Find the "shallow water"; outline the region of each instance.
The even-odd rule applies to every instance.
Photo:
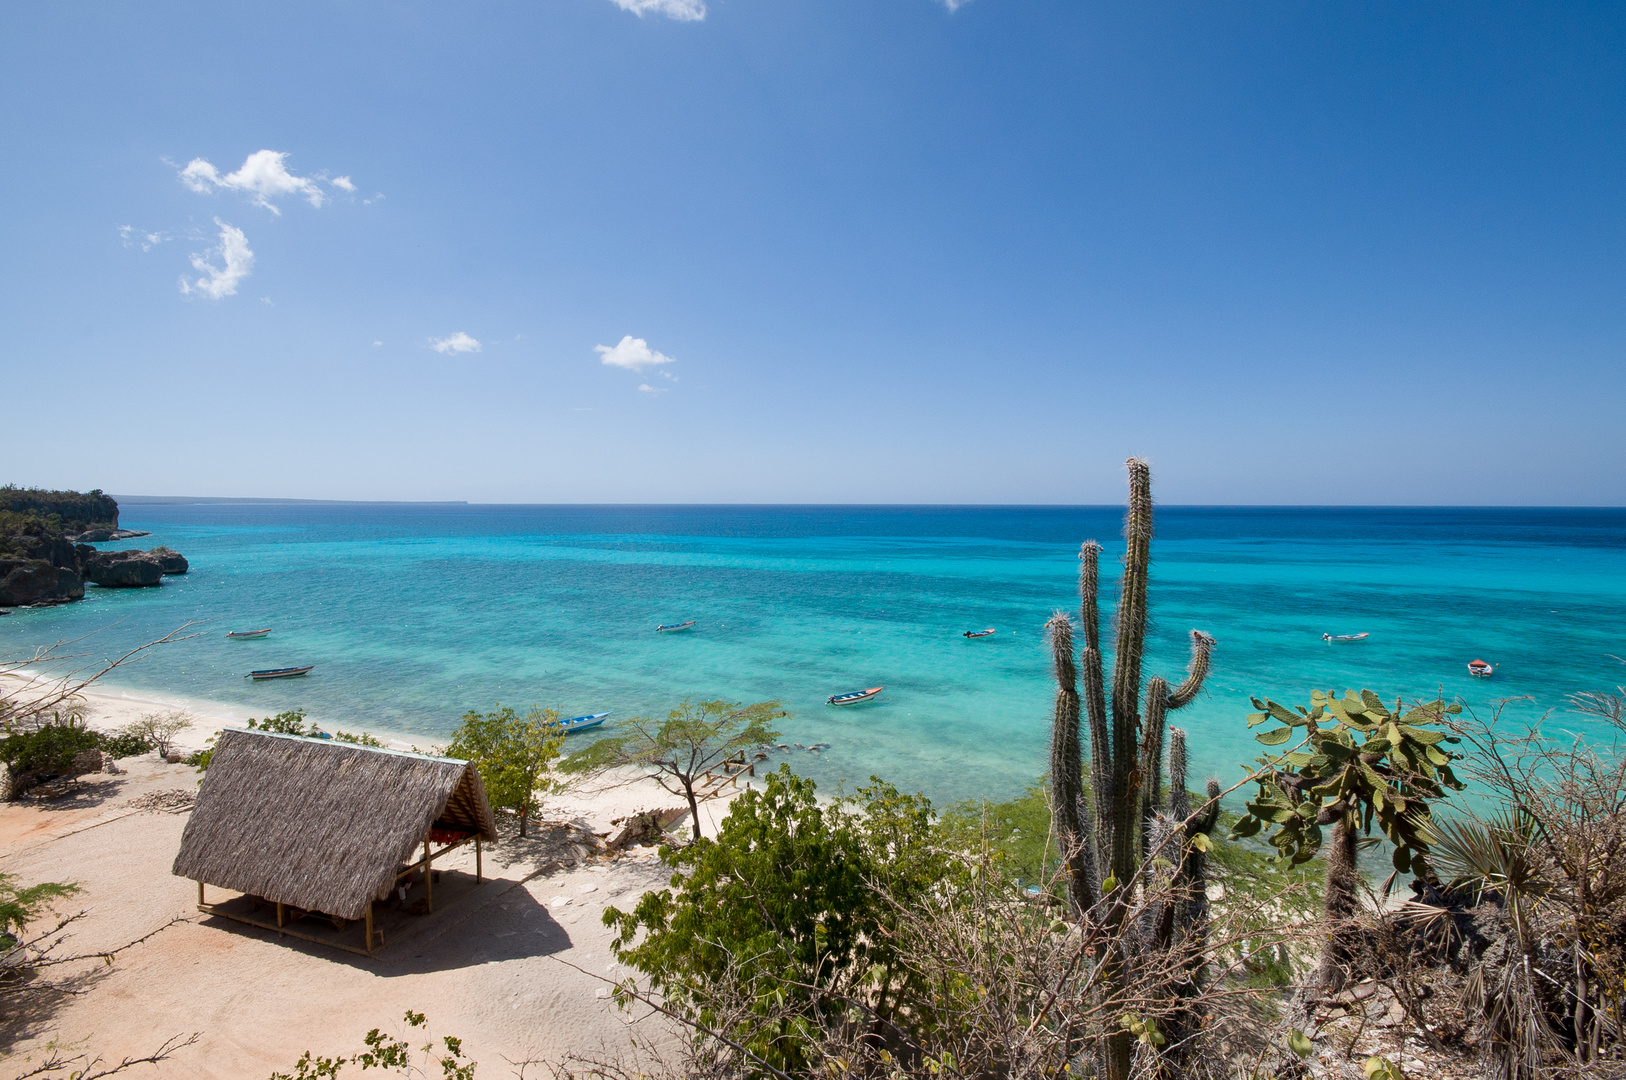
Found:
[[[616,717],[664,712],[685,696],[785,702],[784,742],[830,743],[824,754],[792,753],[793,766],[826,784],[878,775],[941,800],[1014,794],[1044,770],[1051,687],[1041,627],[1054,608],[1076,611],[1077,545],[1091,536],[1108,544],[1103,575],[1115,575],[1121,512],[1117,508],[833,507],[574,507],[339,504],[138,504],[125,506],[122,523],[154,535],[108,547],[169,545],[189,556],[193,571],[154,590],[88,590],[85,602],[0,618],[0,656],[99,630],[74,650],[109,656],[196,619],[204,636],[168,647],[108,678],[111,686],[219,703],[238,716],[301,707],[328,726],[444,736],[464,710],[535,702],[570,715],[612,709]],[[1558,709],[1550,723],[1580,727],[1564,696],[1626,681],[1612,654],[1626,655],[1626,510],[1193,508],[1164,507],[1157,516],[1147,673],[1180,674],[1193,626],[1220,642],[1206,693],[1173,721],[1190,730],[1194,773],[1234,778],[1254,749],[1244,721],[1250,693],[1303,702],[1312,688],[1369,687],[1387,696],[1458,695],[1481,711],[1496,699],[1529,694],[1523,714]],[[250,668],[317,664],[309,678],[254,684],[243,677]],[[823,705],[828,694],[875,685],[887,687],[876,701],[846,710]],[[1491,680],[1471,679],[1464,664],[1477,656],[1501,665]],[[225,630],[275,627],[263,641],[226,641]],[[1362,643],[1323,644],[1322,632],[1372,634]],[[695,631],[656,635],[654,625],[693,619]],[[997,636],[967,642],[961,631],[993,626]]]

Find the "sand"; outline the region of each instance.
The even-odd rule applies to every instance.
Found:
[[[87,966],[86,992],[0,1036],[0,1050],[16,1073],[50,1038],[112,1061],[148,1053],[169,1035],[197,1032],[199,1041],[140,1075],[242,1078],[287,1071],[305,1049],[320,1055],[356,1053],[372,1027],[403,1034],[402,1015],[409,1009],[427,1014],[433,1035],[458,1035],[483,1078],[519,1075],[519,1062],[561,1063],[572,1055],[626,1055],[634,1037],[670,1048],[678,1037],[671,1022],[645,1009],[622,1013],[609,999],[607,982],[631,974],[615,964],[601,916],[607,904],[628,909],[644,891],[665,885],[672,872],[646,847],[619,858],[592,856],[562,868],[545,839],[517,840],[511,820],[503,823],[503,842],[486,848],[485,873],[493,879],[421,920],[371,958],[199,913],[196,884],[169,873],[188,812],[141,811],[127,804],[148,792],[197,789],[196,770],[147,757],[123,761],[125,775],[88,775],[76,793],[54,802],[0,804],[0,868],[24,882],[73,881],[84,890],[57,910],[86,912],[67,945],[78,952],[106,949],[152,934],[107,966]],[[599,833],[633,809],[677,806],[679,801],[644,779],[569,791],[547,800],[544,818],[580,820]],[[168,704],[116,693],[87,693],[87,720],[106,729]],[[193,749],[230,718],[201,716],[181,742]],[[733,793],[702,806],[709,835]],[[530,1065],[524,1076],[547,1076],[547,1066]]]

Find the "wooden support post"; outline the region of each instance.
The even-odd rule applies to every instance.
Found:
[[[285,912],[283,903],[279,901],[276,905],[277,922],[279,929],[285,925]]]
[[[424,843],[424,870],[425,898],[427,911],[432,913],[433,909],[432,892],[432,868],[430,858],[430,837],[426,835]]]
[[[481,883],[482,879],[482,860],[481,837],[477,834],[475,838],[476,862],[476,877],[477,885]]]
[[[201,907],[205,903],[204,884],[200,879],[198,882],[198,903]]]
[[[369,955],[374,951],[373,905],[370,900],[367,908],[365,917],[366,949]]]

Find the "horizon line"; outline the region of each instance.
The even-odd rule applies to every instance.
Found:
[[[842,502],[651,502],[629,501],[595,502],[481,502],[468,500],[324,499],[285,497],[188,496],[168,495],[109,495],[122,505],[321,505],[414,506],[629,508],[862,508],[981,509],[1122,509],[1123,503]],[[1207,509],[1316,510],[1349,509],[1380,510],[1623,510],[1626,506],[1607,504],[1508,504],[1358,503],[1340,504],[1306,503],[1157,503],[1159,509]]]

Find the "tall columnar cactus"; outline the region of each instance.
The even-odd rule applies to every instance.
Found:
[[[1082,808],[1080,708],[1070,620],[1060,612],[1048,623],[1058,688],[1052,740],[1051,782],[1056,832],[1068,856],[1068,889],[1073,909],[1082,916],[1095,911],[1100,901],[1110,901],[1100,915],[1111,932],[1126,931],[1127,895],[1113,892],[1130,882],[1146,856],[1157,811],[1162,804],[1162,758],[1168,713],[1186,707],[1199,693],[1208,671],[1213,639],[1198,631],[1192,631],[1192,654],[1186,678],[1173,690],[1165,679],[1155,676],[1146,684],[1142,710],[1141,670],[1147,619],[1147,587],[1152,529],[1150,470],[1144,460],[1129,459],[1129,501],[1124,524],[1126,547],[1114,621],[1115,638],[1109,712],[1100,635],[1098,580],[1100,544],[1086,541],[1080,552],[1080,613],[1084,644],[1080,659],[1084,683],[1081,705],[1089,723],[1093,820],[1087,828]],[[1126,1032],[1110,1036],[1103,1063],[1109,1080],[1122,1080],[1128,1073],[1134,1037]],[[1125,952],[1110,961],[1109,982],[1118,989],[1127,987],[1130,974]],[[1214,821],[1184,823],[1190,812],[1179,819],[1187,833],[1210,831]],[[1170,792],[1184,801],[1183,739],[1180,770]],[[1107,874],[1098,894],[1091,867],[1103,867]]]

